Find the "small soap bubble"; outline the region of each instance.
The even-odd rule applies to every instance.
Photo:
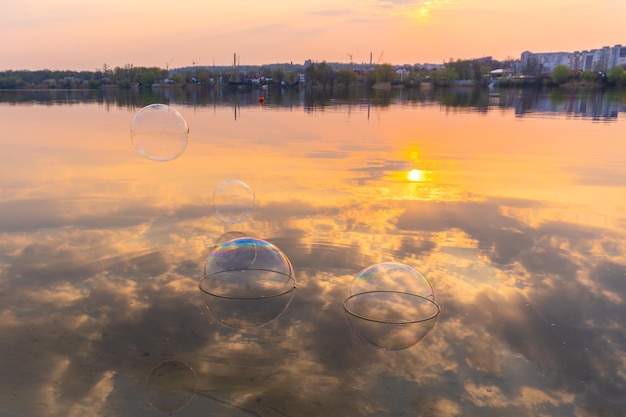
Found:
[[[239,231],[230,231],[223,234],[216,239],[215,246],[216,247],[223,243],[233,240],[238,238],[247,237],[246,233]]]
[[[255,195],[252,189],[245,183],[239,180],[230,179],[225,181],[218,185],[214,192],[214,196],[213,200],[215,213],[223,222],[233,224],[245,221],[251,217],[255,208]]]
[[[440,309],[435,299],[435,292],[430,282],[418,271],[410,266],[394,262],[385,262],[370,266],[359,272],[352,282],[348,296],[344,301],[344,308],[354,332],[364,341],[382,350],[400,350],[413,346],[425,337],[433,328]]]
[[[152,160],[161,162],[170,161],[180,156],[185,150],[188,144],[188,137],[189,129],[187,123],[177,110],[163,104],[151,104],[138,111],[134,117],[131,124],[131,139],[134,146],[138,153],[147,158]]]
[[[182,408],[191,400],[195,393],[197,382],[196,373],[190,366],[183,362],[176,360],[166,360],[153,368],[148,375],[147,386],[148,401],[152,407],[164,412],[173,412]]]
[[[275,319],[286,310],[294,296],[296,284],[293,268],[287,256],[275,245],[257,238],[243,237],[222,243],[212,251],[204,266],[204,274],[199,286],[203,298],[207,306],[218,320],[227,325],[237,328],[248,328],[263,325]]]

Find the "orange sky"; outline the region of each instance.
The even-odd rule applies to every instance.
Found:
[[[133,1],[111,0],[95,3],[73,0],[54,1],[24,0],[4,4],[0,16],[0,37],[3,41],[0,69],[56,69],[95,70],[105,63],[110,67],[132,64],[136,66],[183,67],[197,62],[201,65],[231,65],[234,53],[239,54],[240,65],[285,62],[302,63],[306,60],[344,62],[369,62],[371,53],[374,61],[396,64],[441,63],[445,60],[492,56],[497,59],[518,58],[523,51],[543,52],[572,51],[626,43],[623,28],[623,17],[626,13],[626,2],[622,0],[606,0],[601,5],[587,0],[429,0],[358,0],[302,2],[271,0],[262,2],[247,0],[228,2],[185,0],[163,3],[141,0]]]

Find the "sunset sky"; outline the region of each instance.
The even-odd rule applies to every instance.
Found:
[[[544,52],[573,51],[626,43],[622,20],[626,13],[626,0],[609,0],[599,3],[586,0],[371,0],[358,0],[301,2],[272,0],[262,2],[249,0],[215,1],[180,0],[164,3],[148,1],[109,0],[96,3],[73,0],[46,2],[39,0],[4,2],[0,16],[0,38],[2,42],[0,69],[55,69],[94,70],[106,64],[110,67],[132,64],[136,66],[181,67],[193,65],[230,65],[236,52],[241,66],[283,62],[302,63],[306,60],[340,62],[369,62],[371,53],[374,61],[396,64],[441,63],[450,59],[466,59],[488,56],[498,59],[518,58],[523,51]]]

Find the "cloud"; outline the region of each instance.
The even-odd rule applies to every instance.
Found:
[[[347,152],[335,151],[314,151],[304,155],[304,157],[309,158],[332,159],[342,159],[347,157],[348,153]]]
[[[307,13],[314,15],[326,17],[331,17],[346,16],[351,15],[355,13],[355,11],[350,9],[326,9],[324,10],[320,10],[310,11]]]
[[[0,231],[6,232],[31,231],[43,228],[56,228],[66,226],[91,227],[95,228],[128,227],[137,226],[165,213],[168,209],[154,205],[150,206],[146,201],[130,203],[126,206],[119,206],[117,202],[107,201],[99,201],[95,199],[54,199],[41,198],[37,199],[25,199],[13,200],[0,203],[0,209],[4,214],[0,220]]]
[[[1,395],[2,403],[30,414],[36,413],[33,396],[51,402],[60,415],[75,411],[86,399],[100,397],[99,411],[112,410],[127,402],[119,389],[140,393],[148,371],[165,359],[181,359],[197,371],[200,391],[184,410],[253,410],[258,414],[311,415],[379,415],[384,412],[441,415],[450,412],[480,416],[488,409],[524,416],[564,414],[574,406],[592,410],[601,405],[608,415],[620,415],[626,378],[618,365],[626,360],[622,352],[625,279],[626,263],[617,247],[611,259],[598,263],[602,242],[612,242],[604,229],[560,221],[528,222],[506,209],[543,210],[543,204],[530,200],[489,198],[482,201],[405,201],[377,199],[375,204],[328,204],[317,201],[268,201],[261,206],[253,221],[288,255],[296,271],[298,286],[292,303],[282,316],[262,327],[241,331],[221,325],[206,309],[197,288],[204,242],[211,236],[193,237],[194,232],[218,231],[203,214],[208,206],[183,202],[154,210],[141,204],[81,215],[80,225],[67,228],[61,208],[44,200],[27,200],[5,205],[14,221],[23,216],[20,228],[5,232],[0,307],[1,350],[16,359],[2,369],[15,386],[16,398],[30,398],[22,404]],[[352,333],[341,304],[356,273],[366,265],[391,259],[418,265],[435,286],[442,312],[432,332],[415,347],[400,352],[381,352],[363,343]],[[102,222],[109,210],[117,216],[147,220],[131,228],[111,227],[121,221]],[[27,228],[29,220],[50,212],[45,229]],[[149,403],[138,401],[138,409],[150,411]],[[380,165],[396,167],[394,160]]]
[[[403,5],[401,6],[408,5],[420,5],[426,2],[418,0],[378,0],[378,3],[386,6]]]
[[[626,174],[624,174],[620,166],[616,166],[612,169],[605,167],[596,167],[591,170],[588,166],[583,169],[579,167],[572,167],[566,170],[575,175],[575,181],[582,185],[593,186],[622,187],[626,184]]]

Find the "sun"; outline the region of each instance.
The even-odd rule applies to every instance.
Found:
[[[431,13],[436,13],[445,8],[454,7],[460,0],[428,0],[412,2],[414,1],[394,1],[390,0],[386,3],[394,3],[399,11],[397,14],[416,20],[419,24],[427,25],[431,23]]]
[[[424,180],[424,172],[421,170],[417,169],[413,169],[408,172],[407,176],[408,180],[413,182],[422,181]]]
[[[430,20],[430,13],[433,7],[432,1],[425,1],[415,6],[411,5],[406,8],[402,14],[410,18],[416,19],[420,23],[424,24],[428,24]]]

